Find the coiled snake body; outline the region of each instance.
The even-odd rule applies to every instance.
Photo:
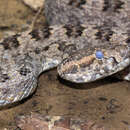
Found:
[[[130,5],[130,1],[128,0],[122,1],[124,0],[93,0],[89,1],[85,0],[46,0],[44,12],[48,22],[51,25],[46,26],[39,30],[35,30],[29,31],[14,35],[4,39],[0,43],[0,106],[12,103],[20,100],[28,96],[33,93],[37,85],[37,79],[40,73],[51,68],[58,66],[58,72],[61,77],[70,81],[79,83],[84,82],[91,82],[105,77],[116,73],[120,71],[126,70],[120,74],[120,78],[124,78],[126,80],[130,80],[130,18],[128,14],[130,11],[129,7]]]

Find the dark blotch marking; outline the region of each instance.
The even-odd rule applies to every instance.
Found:
[[[49,37],[51,33],[50,33],[51,28],[47,25],[43,27],[43,29],[41,30],[41,32],[39,30],[35,29],[31,31],[29,34],[32,36],[32,38],[35,38],[37,42],[39,40],[43,39],[43,38],[49,38]],[[42,34],[41,34],[42,33]]]
[[[35,40],[37,41],[41,39],[40,34],[39,36],[39,32],[36,28],[35,30],[33,30],[29,33],[32,37],[33,38],[37,39]]]
[[[113,35],[113,31],[109,30],[105,36],[106,41],[110,41],[111,36]]]
[[[120,12],[118,11],[124,7],[121,6],[125,3],[123,2],[119,0],[118,0],[116,4],[115,5],[114,11],[116,12]]]
[[[119,12],[119,10],[123,7],[121,6],[125,3],[119,0],[114,0],[116,1],[112,0],[104,0],[104,6],[102,10],[103,11],[113,10],[113,12]]]
[[[43,51],[47,51],[49,48],[49,46],[44,47],[41,51],[41,49],[37,47],[37,49],[36,47],[34,51],[36,54],[40,54],[42,50]]]
[[[47,26],[44,26],[42,30],[44,38],[49,38],[50,34],[51,34],[50,31],[51,30],[53,29],[48,26],[50,25],[45,25]]]
[[[63,51],[64,51],[66,47],[66,43],[65,45],[66,42],[63,42],[59,44],[58,49],[58,50]]]
[[[64,28],[68,31],[66,33],[69,38],[71,36],[73,31],[71,26],[69,25],[65,25]]]
[[[95,35],[96,35],[96,39],[105,40],[106,41],[110,41],[110,39],[113,34],[113,32],[109,26],[105,28],[106,24],[105,26],[105,22],[103,26],[99,26],[95,28],[99,30],[98,31]]]
[[[111,6],[111,4],[109,0],[104,0],[104,4],[103,11],[107,11]]]
[[[95,39],[101,39],[102,37],[103,36],[101,31],[100,30],[95,34],[97,38]]]
[[[25,76],[29,73],[31,73],[31,72],[28,68],[24,67],[23,66],[20,70],[20,74],[24,76]]]
[[[81,9],[82,9],[82,5],[86,4],[86,0],[69,0],[71,1],[67,4]]]
[[[70,25],[65,25],[64,28],[68,31],[66,33],[68,37],[74,36],[75,37],[81,36],[83,31],[83,30],[86,28],[82,27],[80,24],[76,26]]]
[[[1,80],[0,81],[3,82],[7,82],[5,81],[10,79],[8,75],[7,74],[3,74],[0,76]]]
[[[37,47],[37,49],[36,47],[34,51],[36,54],[40,54],[41,50]]]
[[[49,46],[47,46],[42,49],[45,51],[49,50]]]
[[[130,47],[130,38],[129,36],[126,40],[126,44],[127,42],[129,47]]]
[[[19,45],[19,41],[18,43],[17,37],[21,35],[17,34],[15,35],[14,35],[10,37],[4,39],[3,42],[0,43],[2,45],[3,45],[5,50],[13,48],[17,48]]]
[[[77,47],[71,44],[70,45],[66,45],[66,42],[63,42],[59,44],[58,50],[63,51],[61,52],[69,53],[69,54],[75,51],[76,50],[78,50],[75,48]]]

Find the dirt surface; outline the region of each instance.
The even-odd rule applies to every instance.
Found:
[[[20,115],[24,115],[28,114],[32,112],[36,112],[41,114],[56,115],[60,115],[72,117],[79,117],[83,119],[92,120],[97,123],[102,124],[111,130],[130,130],[130,82],[122,81],[116,80],[118,79],[113,79],[109,77],[105,79],[93,83],[85,84],[74,84],[59,78],[56,69],[46,72],[42,73],[39,77],[38,87],[35,93],[27,99],[20,102],[9,108],[1,108],[0,113],[0,130],[4,130],[4,128],[12,130],[12,129],[16,129],[15,118]],[[36,13],[27,7],[19,0],[0,0],[0,39],[8,32],[17,32],[22,31],[28,29]],[[41,16],[37,21],[37,25],[44,24],[44,18]]]
[[[23,4],[21,0],[0,0],[0,38],[2,38],[8,35],[10,35],[15,32],[15,33],[18,32],[24,31],[30,28],[30,25],[34,19],[36,15],[36,11],[34,11],[29,8]],[[45,21],[43,16],[41,14],[40,17],[39,16],[37,20],[36,27],[38,27],[45,23],[43,22]]]

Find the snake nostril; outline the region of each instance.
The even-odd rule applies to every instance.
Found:
[[[113,64],[117,64],[118,63],[115,57],[111,57],[109,58]]]

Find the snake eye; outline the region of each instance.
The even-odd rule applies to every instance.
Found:
[[[96,55],[95,53],[97,59],[101,59],[105,56],[104,55],[102,51],[96,51]]]

